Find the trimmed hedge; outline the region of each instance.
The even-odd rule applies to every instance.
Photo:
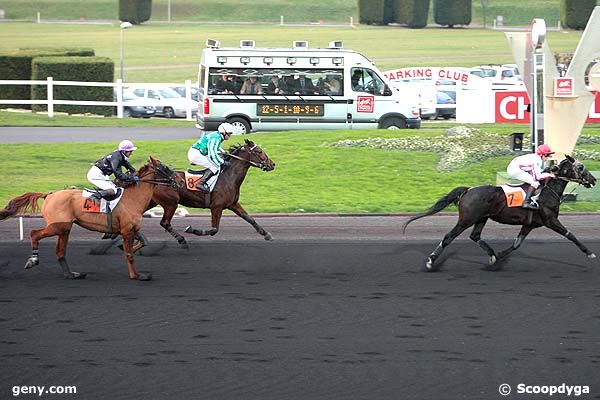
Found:
[[[149,20],[151,16],[152,6],[152,0],[119,0],[119,20],[129,22],[133,24],[140,24],[144,22]]]
[[[103,57],[40,57],[33,60],[32,67],[32,80],[44,80],[51,76],[55,81],[64,80],[90,82],[114,82],[114,63],[111,59]],[[55,86],[52,94],[55,100],[60,100],[113,101],[113,87],[108,87]],[[65,105],[55,105],[54,110],[58,112],[77,113],[90,113],[111,116],[114,108],[110,106],[87,106]],[[34,100],[47,100],[47,87],[33,84],[30,97]],[[48,106],[42,105],[33,105],[33,111],[46,111]]]
[[[404,24],[408,25],[409,28],[423,28],[427,26],[429,10],[430,0],[403,0],[396,3],[395,21],[400,21]]]
[[[434,22],[440,25],[452,27],[456,25],[468,25],[471,23],[472,13],[472,0],[434,0]]]
[[[560,18],[562,27],[580,30],[585,29],[590,16],[597,2],[596,0],[561,0],[560,9]]]
[[[0,54],[0,76],[5,80],[32,80],[32,60],[37,57],[56,56],[94,56],[94,50],[83,48],[79,49],[75,48],[22,48],[15,52]],[[31,88],[29,85],[2,85],[0,88],[0,99],[11,100],[30,100]],[[2,104],[0,108],[18,108],[31,109],[31,105]]]
[[[385,23],[385,18],[384,14],[385,4],[388,0],[358,0],[358,5],[359,23],[363,24],[374,25],[381,25]]]

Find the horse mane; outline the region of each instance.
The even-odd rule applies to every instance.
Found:
[[[247,139],[245,139],[245,143],[243,144],[235,144],[231,145],[227,151],[228,153],[233,154],[234,154],[239,151],[246,146],[254,146],[254,142],[251,141]],[[225,155],[225,159],[229,159],[232,157],[226,156]]]

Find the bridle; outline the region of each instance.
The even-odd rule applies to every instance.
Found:
[[[591,182],[583,176],[583,172],[586,171],[586,167],[583,164],[576,160],[573,162],[567,159],[566,161],[572,165],[572,169],[577,177],[571,178],[561,176],[557,176],[556,178],[564,181],[573,182],[580,184],[586,185],[593,186],[593,183]]]
[[[154,170],[155,174],[159,176],[159,179],[151,178],[149,179],[140,177],[140,182],[152,183],[157,185],[170,186],[176,189],[183,187],[183,183],[176,180],[176,172],[166,165],[161,162],[157,165],[150,163],[151,170]]]
[[[264,159],[259,162],[252,161],[252,160],[241,157],[229,152],[228,152],[224,155],[249,163],[251,166],[259,168],[265,172],[268,168],[267,162]],[[261,149],[255,144],[254,143],[252,147],[248,149],[248,152],[252,155],[256,155],[255,151],[256,147],[257,148]],[[239,148],[235,150],[234,151],[240,150],[239,149]]]

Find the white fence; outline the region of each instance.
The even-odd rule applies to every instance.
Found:
[[[181,86],[177,83],[132,83],[124,84],[120,78],[115,83],[105,82],[56,81],[55,82],[51,76],[44,80],[0,80],[0,87],[3,85],[47,85],[47,100],[10,100],[0,99],[0,104],[13,104],[17,105],[28,104],[30,105],[37,104],[47,105],[47,114],[50,118],[54,117],[54,105],[85,105],[108,106],[117,107],[117,118],[123,118],[123,109],[125,105],[123,98],[123,92],[126,88],[135,89],[136,87]],[[116,101],[103,101],[63,100],[54,98],[54,86],[70,86],[93,87],[113,87],[115,93]],[[186,97],[188,101],[188,105],[186,111],[186,120],[192,120],[192,112],[191,91],[192,85],[190,80],[186,80],[184,85],[186,88]],[[131,105],[133,103],[129,102],[127,104]]]

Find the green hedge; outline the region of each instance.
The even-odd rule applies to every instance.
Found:
[[[151,16],[152,6],[152,0],[119,0],[119,20],[129,22],[133,24],[140,24],[144,22],[149,20]]]
[[[359,23],[363,24],[374,25],[381,25],[385,23],[384,12],[386,0],[358,0],[358,5]]]
[[[403,0],[396,4],[396,21],[402,21],[402,23],[408,25],[409,28],[423,28],[427,26],[429,10],[430,0]]]
[[[596,0],[561,0],[560,16],[562,27],[573,29],[581,30],[585,29],[590,16],[597,2]]]
[[[472,13],[472,0],[434,0],[434,20],[436,24],[452,27],[456,25],[468,25],[471,23]]]
[[[55,81],[64,80],[90,82],[114,82],[114,63],[111,59],[103,57],[40,57],[33,60],[32,67],[32,80],[45,80],[52,76]],[[53,89],[53,96],[55,100],[113,101],[113,87],[105,87],[57,86]],[[55,105],[53,109],[57,112],[78,113],[90,113],[108,116],[113,114],[113,106],[87,106],[65,105]],[[47,90],[46,85],[32,85],[31,97],[34,100],[47,100]],[[32,110],[37,111],[47,111],[46,105],[33,105]]]
[[[94,56],[94,50],[85,48],[22,48],[15,52],[0,54],[0,76],[4,80],[32,80],[32,60],[37,57],[56,56]],[[11,100],[30,100],[31,89],[30,85],[2,85],[0,88],[0,99]],[[31,105],[24,105],[2,104],[0,108],[18,108],[31,109]]]
[[[394,22],[396,22],[394,18],[395,13],[394,12],[395,0],[385,0],[384,2],[383,23],[386,24]]]

